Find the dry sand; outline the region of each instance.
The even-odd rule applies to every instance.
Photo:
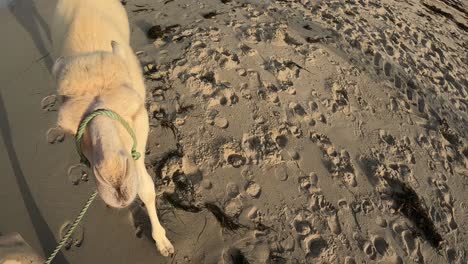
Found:
[[[468,4],[457,0],[395,1],[350,0],[346,1],[250,1],[210,0],[194,1],[172,0],[159,1],[133,0],[124,2],[132,25],[132,42],[145,70],[151,126],[147,152],[147,166],[155,177],[161,221],[176,249],[174,258],[162,258],[154,248],[144,207],[137,200],[128,211],[109,209],[100,201],[95,202],[73,239],[55,263],[467,263],[468,143],[468,88]],[[49,57],[41,58],[49,49],[46,23],[41,24],[38,16],[49,19],[54,3],[40,3],[32,10],[33,1],[20,1],[14,12],[0,9],[0,34],[9,37],[2,41],[1,92],[0,111],[2,136],[0,158],[3,175],[0,179],[1,233],[19,232],[38,253],[46,255],[94,188],[93,178],[77,161],[71,137],[63,140],[60,130],[52,129],[57,107],[53,94],[53,85],[48,73]],[[230,221],[221,225],[212,212],[219,207]]]

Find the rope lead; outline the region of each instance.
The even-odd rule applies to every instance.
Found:
[[[133,140],[133,145],[131,150],[131,154],[135,161],[141,157],[140,153],[136,151],[137,145],[137,140],[135,134],[133,130],[125,120],[119,115],[115,112],[110,110],[104,109],[99,109],[94,111],[89,114],[80,122],[75,138],[77,151],[80,156],[82,163],[89,167],[90,167],[90,162],[85,156],[82,151],[82,138],[87,126],[91,120],[97,116],[102,115],[106,116],[120,122],[128,132],[131,136]],[[67,232],[62,238],[56,247],[44,264],[50,264],[55,257],[62,248],[66,243],[78,225],[81,221],[85,214],[96,197],[98,193],[96,190],[91,195],[74,221]]]

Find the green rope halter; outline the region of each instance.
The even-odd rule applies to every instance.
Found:
[[[111,118],[115,120],[120,122],[125,128],[131,136],[133,140],[133,145],[131,151],[132,157],[136,160],[140,159],[141,154],[136,151],[137,144],[137,140],[135,134],[133,130],[125,120],[119,115],[115,112],[110,110],[104,109],[99,109],[92,112],[88,115],[80,122],[75,138],[77,151],[80,156],[82,163],[90,167],[90,162],[84,155],[82,151],[82,138],[87,126],[91,120],[95,117],[99,115],[103,115]],[[79,214],[74,221],[67,232],[60,241],[54,250],[44,264],[50,264],[55,257],[68,240],[82,219],[92,203],[96,196],[99,193],[95,190],[85,204]]]
[[[77,151],[81,158],[81,162],[89,167],[90,165],[89,161],[85,156],[82,151],[82,138],[85,131],[86,127],[91,120],[97,116],[102,115],[106,116],[120,122],[128,132],[131,136],[133,140],[133,145],[131,150],[131,154],[134,159],[137,160],[141,157],[140,153],[136,151],[137,145],[137,140],[135,134],[132,129],[126,121],[119,115],[115,112],[110,110],[104,109],[99,109],[92,112],[82,120],[79,126],[75,137],[76,141],[76,147]]]

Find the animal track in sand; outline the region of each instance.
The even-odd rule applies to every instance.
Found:
[[[326,211],[334,211],[334,209],[333,205],[328,202],[325,198],[323,194],[319,193],[313,193],[310,198],[309,208],[313,211],[325,210]]]
[[[324,157],[324,162],[327,169],[332,175],[332,176],[342,180],[345,185],[352,187],[357,187],[356,175],[349,153],[344,149],[340,151],[340,153],[337,152],[330,141],[325,135],[314,132],[310,132],[310,139],[320,147],[323,153]]]
[[[58,100],[57,95],[51,95],[44,97],[41,101],[41,108],[45,111],[57,111],[58,107]]]
[[[235,168],[238,168],[244,165],[247,161],[245,157],[239,152],[241,151],[237,151],[234,149],[232,149],[228,147],[224,149],[224,158],[227,163]]]
[[[371,242],[368,241],[364,243],[363,250],[365,254],[366,254],[369,259],[374,260],[376,259],[376,250],[374,246]]]
[[[88,182],[89,178],[90,169],[86,166],[82,164],[80,164],[69,167],[68,172],[68,178],[70,182],[74,185],[78,185],[83,182]]]
[[[349,256],[346,256],[344,262],[346,264],[356,264],[356,262],[354,258]]]
[[[80,224],[78,224],[70,238],[65,242],[64,248],[67,250],[71,249],[73,247],[80,247],[82,244],[84,240],[84,227]],[[61,227],[59,232],[61,237],[65,236],[65,235],[71,226],[72,223],[68,221],[64,223]]]
[[[292,225],[296,233],[302,238],[303,238],[311,233],[313,229],[310,223],[306,218],[305,220],[305,216],[301,214],[297,214],[293,220]]]
[[[226,198],[229,199],[235,198],[239,193],[239,189],[238,185],[233,182],[229,182],[226,186]]]
[[[49,129],[46,134],[47,142],[50,144],[54,144],[63,142],[65,138],[65,133],[62,128],[58,127],[54,127]]]
[[[333,234],[338,235],[342,232],[341,227],[339,222],[338,217],[336,213],[332,213],[328,218],[328,225]]]
[[[447,232],[455,230],[459,227],[454,218],[454,210],[453,206],[454,202],[454,199],[450,193],[448,185],[446,183],[446,177],[439,173],[438,178],[440,179],[432,179],[431,183],[433,184],[434,190],[436,194],[436,200],[430,207],[429,212],[431,216],[435,221],[442,225]]]
[[[245,189],[246,193],[250,195],[250,196],[254,198],[258,198],[261,192],[261,188],[259,184],[253,182],[249,182],[251,183],[248,183]]]
[[[224,209],[226,214],[227,215],[231,217],[238,217],[242,212],[244,208],[244,206],[240,198],[241,197],[236,197],[227,202],[227,203]]]
[[[311,12],[312,16],[322,21],[344,37],[338,44],[351,56],[364,57],[371,61],[377,74],[385,76],[398,89],[405,89],[405,79],[413,79],[417,85],[417,89],[422,92],[420,96],[426,100],[428,92],[433,93],[446,94],[436,97],[441,100],[430,99],[435,111],[441,116],[443,109],[448,107],[455,111],[466,119],[466,106],[457,99],[452,99],[466,93],[461,84],[467,82],[466,78],[467,64],[462,61],[455,51],[463,46],[463,38],[457,37],[452,45],[442,40],[461,34],[455,30],[446,31],[438,30],[434,32],[425,30],[414,21],[421,18],[416,18],[409,13],[412,7],[408,8],[407,3],[393,4],[357,1],[350,3],[335,3],[323,2],[313,4],[309,2],[302,4],[322,12]],[[441,27],[446,26],[443,22],[431,19],[433,10],[429,10],[429,15],[424,15],[422,20],[427,19]],[[345,16],[341,17],[334,16],[333,12],[344,12]],[[353,12],[349,12],[350,6],[359,8]],[[364,46],[362,40],[370,40]],[[369,19],[363,19],[365,15],[370,15]],[[423,9],[423,5],[419,4],[419,8]]]
[[[371,240],[373,245],[376,250],[378,254],[382,255],[382,256],[386,254],[388,249],[388,244],[386,240],[383,237],[379,236],[374,236]]]
[[[284,165],[280,165],[275,168],[275,175],[276,179],[277,179],[281,181],[286,181],[288,179],[288,175],[286,166]]]
[[[223,129],[228,127],[229,123],[227,119],[223,117],[215,117],[214,120],[214,125],[220,128],[224,128]]]
[[[327,242],[323,239],[321,235],[317,234],[312,234],[306,237],[305,237],[302,243],[302,247],[304,251],[305,251],[307,256],[310,256],[314,258],[319,256],[320,255],[322,251],[326,250],[328,247]]]

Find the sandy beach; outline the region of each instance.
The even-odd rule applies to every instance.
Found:
[[[309,1],[175,0],[122,0],[131,24],[131,44],[142,64],[147,92],[146,105],[151,120],[145,163],[155,182],[159,217],[175,249],[174,256],[164,258],[155,248],[145,207],[138,199],[127,209],[110,209],[100,198],[95,201],[64,250],[57,257],[53,263],[344,263],[467,263],[468,191],[468,4],[462,0],[381,1],[371,0]],[[0,34],[2,38],[0,72],[0,215],[0,239],[17,232],[39,256],[46,258],[95,188],[94,175],[80,162],[74,147],[74,140],[55,127],[59,104],[50,70],[56,57],[52,50],[49,27],[56,1],[17,0],[0,2]],[[0,254],[14,248],[3,241],[0,245]]]

